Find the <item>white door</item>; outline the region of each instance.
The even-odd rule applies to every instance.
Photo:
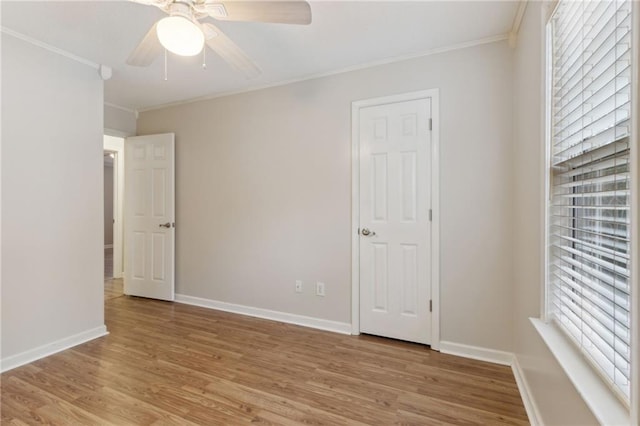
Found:
[[[431,224],[430,219],[431,197],[431,100],[427,98],[367,107],[359,109],[360,193],[359,241],[360,245],[360,332],[426,344],[430,344],[431,334],[430,291],[431,261]]]
[[[175,242],[174,179],[174,134],[166,134],[132,137],[126,138],[125,147],[125,263],[124,294],[166,300],[174,300],[174,246]]]

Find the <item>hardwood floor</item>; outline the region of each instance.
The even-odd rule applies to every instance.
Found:
[[[118,279],[110,278],[112,279],[105,279],[104,284],[104,295],[105,301],[118,297],[123,296],[123,282],[122,278]]]
[[[291,425],[300,424],[323,425],[444,425],[448,424],[525,425],[528,421],[510,368],[441,354],[419,345],[368,336],[348,336],[178,304],[123,296],[106,301],[106,320],[110,335],[10,371],[1,375],[1,423],[18,425],[43,423],[63,425],[111,424],[116,425],[237,425],[251,423]]]

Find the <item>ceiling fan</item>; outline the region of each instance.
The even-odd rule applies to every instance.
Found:
[[[230,0],[226,1],[212,0],[130,0],[140,4],[156,6],[169,15],[155,23],[126,61],[129,65],[144,67],[148,66],[162,53],[163,49],[182,56],[195,56],[207,46],[215,52],[235,69],[242,72],[249,78],[255,78],[261,74],[261,70],[237,45],[210,22],[200,22],[200,20],[210,17],[217,20],[293,24],[305,25],[311,23],[311,9],[308,2],[295,0],[273,1],[266,0],[258,1]]]

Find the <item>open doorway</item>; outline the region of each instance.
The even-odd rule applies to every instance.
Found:
[[[124,139],[119,137],[104,136],[104,159],[103,163],[104,171],[104,268],[105,300],[121,296],[123,292],[123,210],[124,188]]]
[[[105,280],[113,278],[113,243],[115,219],[114,216],[114,199],[115,195],[114,186],[114,159],[115,155],[113,152],[105,150],[104,153],[104,203],[104,256],[105,260],[104,265],[104,276]]]

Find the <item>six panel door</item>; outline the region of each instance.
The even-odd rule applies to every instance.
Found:
[[[163,134],[126,138],[125,145],[125,263],[124,294],[166,300],[174,300],[175,213],[174,200],[174,134]]]
[[[431,333],[430,294],[431,224],[429,215],[431,203],[431,132],[429,128],[431,113],[431,99],[420,99],[374,106],[359,109],[360,184],[360,332],[426,344],[430,343]]]

